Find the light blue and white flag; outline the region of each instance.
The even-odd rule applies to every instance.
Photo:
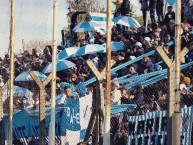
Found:
[[[150,112],[140,116],[129,116],[128,119],[128,144],[126,145],[146,145],[151,144],[164,145],[166,144],[167,128],[167,111],[156,111],[154,112]],[[182,115],[182,124],[178,126],[181,130],[181,144],[186,145],[191,145],[191,141],[192,123],[192,111],[193,107],[188,107],[181,109]]]

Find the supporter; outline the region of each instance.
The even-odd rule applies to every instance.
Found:
[[[150,16],[152,24],[156,24],[157,20],[156,19],[156,10],[157,4],[157,0],[149,0],[149,4]]]
[[[175,14],[173,10],[173,7],[172,6],[168,6],[167,9],[168,12],[166,13],[165,18],[165,23],[168,27],[170,20],[175,20]]]
[[[152,50],[154,50],[154,48],[151,42],[151,38],[149,37],[145,37],[143,42],[144,46],[144,53],[146,53]]]
[[[124,52],[120,52],[119,54],[118,52],[118,58],[117,56],[118,60],[114,66],[114,67],[117,66],[118,66],[126,62],[125,55],[125,53]],[[117,70],[118,77],[121,77],[122,75],[122,70],[121,68],[118,72]]]
[[[190,45],[188,55],[187,53],[185,60],[186,58],[186,62],[191,62],[193,59],[193,42],[191,42]]]
[[[118,91],[119,85],[118,81],[115,80],[111,82],[111,104],[113,105],[117,105],[121,104],[121,92],[119,89]]]
[[[65,86],[67,87],[64,87],[64,92],[67,98],[75,99],[79,97],[73,94],[72,93],[72,92],[69,86]]]
[[[121,99],[121,104],[133,104],[134,103],[130,96],[130,94],[128,90],[126,89],[128,88],[123,88],[125,87],[121,88],[121,96],[122,94]]]
[[[134,66],[130,66],[128,70],[129,70],[129,73],[130,77],[135,76],[139,75],[138,74]]]
[[[39,95],[38,95],[36,96],[35,96],[33,109],[38,109],[39,107],[39,102],[40,104],[39,99]]]
[[[67,82],[75,86],[77,77],[78,76],[74,73],[70,74],[68,75],[71,75],[67,78]]]
[[[169,58],[173,58],[174,56],[173,52],[172,52],[170,47],[166,45],[164,45],[163,48],[164,52],[166,53]]]
[[[160,22],[164,21],[163,10],[164,4],[164,0],[157,0],[156,11],[158,19],[158,22]]]
[[[192,21],[193,20],[193,16],[192,18],[193,14],[193,7],[192,9],[193,5],[193,1],[191,0],[185,0],[184,13],[183,17],[185,22],[190,21]]]
[[[91,59],[94,65],[98,70],[99,68],[100,61],[98,55],[99,54],[92,54],[91,56],[90,54],[90,59]]]
[[[84,78],[81,76],[80,75],[77,79],[77,85],[76,86],[77,92],[79,95],[79,97],[83,97],[86,96],[86,87],[84,82]]]
[[[141,63],[140,64],[140,68],[139,66],[140,70],[140,71],[142,74],[154,71],[154,65],[150,58],[148,57],[144,57]]]
[[[0,89],[4,84],[3,79],[1,75],[0,76]]]
[[[130,1],[128,0],[123,0],[122,4],[121,5],[121,15],[124,16],[129,16],[129,15],[131,11]],[[122,26],[122,32],[125,32],[128,28],[126,26]]]
[[[67,15],[70,17],[71,21],[70,30],[72,34],[73,38],[74,36],[74,41],[76,42],[78,38],[77,39],[77,34],[72,31],[74,28],[78,23],[77,24],[77,19],[78,15],[82,14],[86,14],[88,12],[80,11],[76,11],[70,6],[68,7],[69,13]]]
[[[143,18],[143,23],[144,21],[143,26],[146,26],[147,24],[146,20],[147,20],[146,16],[147,18],[146,13],[149,9],[149,5],[148,0],[140,0],[141,5],[141,9]]]

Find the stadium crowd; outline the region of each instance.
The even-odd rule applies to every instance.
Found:
[[[112,75],[111,91],[111,104],[136,104],[139,106],[134,110],[124,113],[123,119],[121,121],[119,115],[113,116],[111,120],[111,137],[113,144],[125,145],[127,140],[128,127],[127,118],[128,115],[137,115],[158,110],[165,110],[167,106],[167,78],[145,87],[138,85],[129,90],[128,89],[127,84],[121,84],[115,79],[124,76],[133,77],[166,68],[165,64],[155,65],[163,59],[156,53],[151,56],[145,57],[141,60],[131,65],[119,70]],[[114,25],[112,29],[112,41],[120,42],[124,44],[124,50],[115,52],[112,52],[112,57],[116,62],[113,68],[136,58],[152,50],[155,50],[156,47],[161,46],[169,58],[174,58],[174,45],[169,45],[169,42],[174,42],[175,26],[175,15],[172,6],[168,6],[166,15],[163,14],[163,6],[162,0],[150,0],[150,5],[147,6],[147,0],[141,0],[141,10],[143,15],[144,25],[138,28],[129,28],[119,25]],[[79,98],[93,93],[94,85],[85,86],[84,82],[90,79],[94,76],[86,63],[86,60],[91,59],[98,70],[101,71],[104,69],[106,61],[106,53],[99,53],[95,54],[87,54],[83,56],[67,58],[72,62],[76,64],[76,68],[72,68],[67,70],[57,71],[57,93],[60,97],[57,106],[65,104],[65,98]],[[15,77],[25,71],[33,70],[34,71],[42,71],[52,60],[52,46],[47,46],[41,51],[39,51],[35,48],[30,52],[26,50],[21,54],[15,56]],[[190,1],[187,0],[183,5],[182,30],[182,50],[185,46],[189,51],[184,60],[183,63],[187,63],[193,61],[193,33],[190,33],[193,29],[191,9],[193,5],[190,5]],[[26,82],[15,82],[15,85],[29,89],[34,94],[30,100],[24,96],[14,97],[14,110],[19,110],[27,108],[31,108],[34,109],[39,107],[39,89],[33,80]],[[180,86],[181,100],[181,107],[193,105],[193,89],[192,87],[193,83],[192,78],[193,70],[192,66],[181,71],[181,82]],[[101,45],[106,42],[106,36],[96,32],[89,33],[85,32],[85,39],[77,40],[74,44],[70,44],[71,47],[74,46],[80,47],[92,43]],[[4,58],[0,58],[0,88],[6,83],[9,78],[10,70],[9,72],[10,60],[9,56],[7,53]],[[124,15],[128,15],[130,12],[130,7],[124,7],[130,1],[124,0],[122,4],[117,0],[117,5],[115,13],[115,16]],[[46,106],[50,106],[51,84],[46,85]],[[151,23],[145,29],[146,21],[145,11],[150,11]],[[7,113],[9,99],[7,98],[4,102],[4,112]],[[66,48],[67,44],[63,46],[58,46],[58,53]],[[157,12],[158,22],[156,18],[156,11]],[[158,7],[160,3],[162,7]],[[105,89],[105,82],[104,84],[104,91]]]

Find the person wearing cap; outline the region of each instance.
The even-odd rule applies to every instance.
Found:
[[[71,83],[74,83],[76,81],[77,77],[78,76],[74,73],[72,74],[71,75],[71,80],[70,78]]]
[[[118,55],[118,59],[117,66],[126,62],[125,57],[125,53],[123,52],[119,52]]]
[[[136,42],[135,45],[137,48],[141,48],[142,47],[142,43],[140,42]]]
[[[146,53],[152,50],[154,50],[154,48],[151,42],[151,38],[149,37],[145,37],[143,42],[144,46],[144,53]]]
[[[184,77],[184,80],[183,81],[186,86],[187,86],[191,84],[191,81],[189,77]]]

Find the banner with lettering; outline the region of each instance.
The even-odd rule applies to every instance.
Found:
[[[166,145],[167,127],[167,111],[157,111],[153,112],[150,112],[140,116],[129,116],[128,119],[128,128],[129,126],[128,133],[128,145]],[[182,115],[182,125],[178,127],[182,128],[181,129],[181,145],[191,145],[191,141],[192,123],[192,111],[193,107],[188,107],[181,109]]]
[[[59,136],[64,138],[66,138],[62,141],[71,145],[75,145],[79,142],[83,140],[86,132],[86,129],[88,125],[91,113],[92,101],[92,96],[86,96],[79,99],[66,99],[66,103],[64,106],[56,108],[56,114],[55,125],[56,129],[55,132],[56,136]],[[24,143],[27,144],[27,143],[26,139],[33,136],[35,137],[39,137],[39,122],[40,124],[39,117],[39,110],[23,110],[21,111],[15,112],[13,118],[13,139],[21,139],[25,140]],[[49,135],[49,128],[51,116],[50,117],[51,112],[51,108],[46,108],[46,116],[45,120],[46,124],[46,132],[47,138]],[[7,140],[7,129],[8,119],[7,115],[5,115],[3,121],[4,119],[4,131],[5,137]]]

